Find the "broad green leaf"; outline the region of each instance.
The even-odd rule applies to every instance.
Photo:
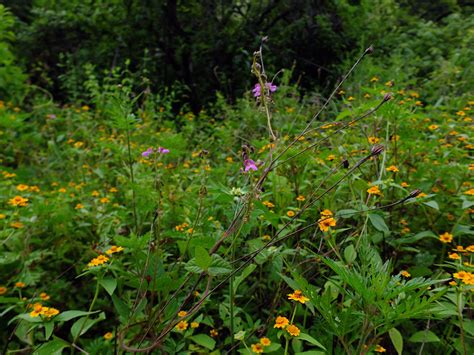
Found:
[[[386,233],[389,233],[389,229],[384,220],[382,216],[378,215],[379,214],[370,213],[368,216],[371,223],[374,227],[376,229],[379,231]]]
[[[206,270],[208,269],[212,262],[212,259],[208,252],[208,251],[201,246],[197,246],[195,249],[195,264],[201,268],[201,269]]]
[[[254,264],[250,264],[245,268],[239,276],[235,277],[234,283],[233,285],[234,289],[233,290],[234,294],[235,294],[239,286],[242,282],[246,278],[255,270],[257,266]]]
[[[59,355],[61,354],[63,349],[69,347],[69,344],[63,340],[59,338],[55,338],[47,343],[43,344],[37,349],[32,353],[35,355]]]
[[[433,200],[429,201],[423,202],[423,204],[428,206],[439,211],[439,206],[437,202]]]
[[[116,288],[117,284],[117,280],[113,278],[104,278],[99,281],[100,285],[104,287],[104,288],[111,297]]]
[[[344,249],[344,256],[348,264],[352,264],[356,259],[357,257],[357,253],[353,245],[352,244],[350,245]]]
[[[300,334],[298,337],[298,339],[301,339],[306,341],[324,350],[326,350],[326,348],[319,342],[314,338],[308,334],[304,333],[300,333]]]
[[[71,334],[72,335],[74,339],[84,334],[95,324],[101,321],[102,320],[106,319],[105,314],[103,311],[102,313],[100,313],[98,318],[93,319],[85,317],[78,319],[72,326],[70,330]]]
[[[77,310],[69,310],[71,311],[66,311],[61,313],[57,316],[54,319],[57,321],[68,321],[74,318],[75,318],[96,313],[101,312],[99,311],[95,311],[89,312]]]
[[[205,334],[199,334],[190,337],[194,342],[202,346],[208,348],[206,349],[212,350],[215,348],[216,342],[214,339],[209,336]]]
[[[130,312],[129,308],[118,296],[114,295],[112,295],[112,300],[115,308],[120,317],[124,320],[127,320]]]
[[[49,340],[53,332],[54,328],[54,323],[53,321],[49,321],[49,322],[44,323],[45,335],[45,340]]]
[[[428,330],[424,330],[414,333],[409,339],[410,342],[418,342],[422,343],[435,342],[439,342],[440,340],[438,336],[434,333]]]
[[[401,355],[403,352],[403,338],[401,334],[396,328],[393,328],[389,330],[389,335],[392,342],[398,354],[399,355]]]

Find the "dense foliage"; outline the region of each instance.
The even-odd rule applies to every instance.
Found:
[[[474,19],[467,6],[455,1],[422,2],[415,8],[410,2],[378,1],[287,2],[283,1],[212,2],[108,1],[43,1],[7,2],[12,10],[0,5],[0,333],[2,351],[42,354],[81,353],[192,353],[359,354],[380,353],[473,354],[474,241],[472,164]]]

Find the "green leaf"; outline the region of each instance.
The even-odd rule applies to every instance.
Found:
[[[101,312],[99,311],[95,311],[89,312],[77,310],[69,310],[71,311],[66,311],[62,313],[61,313],[57,316],[55,318],[56,321],[68,321],[74,318],[75,318],[96,313]]]
[[[389,229],[386,224],[382,216],[379,216],[381,215],[371,213],[371,214],[368,215],[370,221],[374,228],[378,230],[379,231],[386,233],[389,233]]]
[[[111,297],[116,288],[117,284],[117,280],[112,278],[104,278],[99,281],[100,285],[104,287],[104,288]]]
[[[403,338],[401,334],[396,328],[393,328],[389,330],[389,335],[392,342],[398,354],[399,355],[401,355],[403,351]]]
[[[100,313],[98,318],[94,319],[89,318],[85,317],[78,319],[72,326],[70,330],[71,334],[73,337],[75,339],[80,336],[84,334],[95,324],[105,319],[106,319],[105,314],[103,311],[102,313]]]
[[[212,259],[208,252],[208,251],[201,246],[197,246],[195,249],[195,264],[201,268],[201,269],[206,270],[208,269],[212,262]]]
[[[425,331],[421,331],[417,332],[410,337],[409,341],[412,342],[426,343],[431,342],[439,342],[440,340],[436,334],[428,330],[423,330]]]
[[[49,340],[53,332],[54,328],[54,322],[50,321],[45,323],[44,322],[45,336],[45,340]]]
[[[209,274],[213,275],[214,276],[220,275],[227,274],[231,272],[231,267],[229,263],[217,254],[213,254],[212,257],[212,263],[208,270]]]
[[[352,244],[350,245],[344,249],[344,256],[348,264],[352,264],[355,260],[357,257],[357,253],[353,245]]]
[[[257,266],[254,264],[250,264],[245,268],[239,276],[235,277],[234,283],[233,286],[233,290],[234,294],[235,294],[239,286],[243,281],[246,278],[255,270]]]
[[[429,201],[423,202],[423,204],[428,206],[439,211],[439,206],[437,202],[433,200]]]
[[[306,341],[313,345],[314,345],[324,350],[326,350],[326,348],[319,342],[311,336],[305,333],[300,333],[300,336],[299,334],[298,339],[301,339]]]
[[[202,346],[208,348],[206,349],[212,350],[215,348],[216,342],[216,341],[209,336],[205,334],[199,334],[197,335],[189,337],[196,343]]]
[[[41,345],[38,349],[34,351],[33,355],[59,355],[61,354],[63,349],[69,347],[69,344],[63,340],[59,338],[55,338],[47,343]]]
[[[127,320],[130,312],[129,308],[120,298],[115,295],[112,295],[112,300],[115,308],[120,317],[124,320]]]

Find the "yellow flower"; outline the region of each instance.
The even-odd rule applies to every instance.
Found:
[[[24,207],[28,205],[29,198],[24,198],[20,196],[15,196],[15,197],[9,200],[9,204],[13,206],[17,206]]]
[[[263,353],[264,349],[263,351],[263,346],[261,344],[257,343],[251,345],[251,349],[253,353]]]
[[[50,299],[50,297],[47,293],[43,292],[41,293],[40,294],[40,298],[45,301]]]
[[[6,293],[7,292],[7,288],[3,286],[0,286],[0,295],[2,295]]]
[[[226,161],[229,163],[233,163],[234,162],[232,157],[228,156],[230,157],[226,157]]]
[[[323,210],[321,213],[320,213],[322,217],[329,217],[333,216],[333,212],[328,209]]]
[[[468,245],[470,246],[466,247],[465,251],[466,249],[466,251],[474,253],[474,245]]]
[[[334,218],[327,216],[322,215],[322,216],[318,221],[318,225],[321,231],[326,232],[328,231],[330,227],[335,227],[336,225],[336,221]]]
[[[408,271],[404,270],[400,272],[401,276],[408,278],[412,276],[411,275]]]
[[[41,304],[40,303],[36,303],[33,307],[33,311],[31,313],[30,311],[30,316],[34,318],[39,316],[40,315],[43,308]]]
[[[330,154],[326,159],[326,160],[331,161],[335,160],[336,158],[337,157],[333,154]]]
[[[402,185],[400,186],[405,188],[410,186],[408,183],[404,182],[403,182],[399,185]]]
[[[386,168],[386,170],[390,172],[399,172],[399,170],[396,166],[392,165]]]
[[[295,216],[295,212],[290,210],[290,211],[287,212],[287,216],[290,217],[294,217]]]
[[[18,229],[23,228],[23,223],[22,223],[18,221],[17,222],[13,222],[9,225],[12,227]]]
[[[368,142],[371,144],[376,144],[380,142],[380,138],[374,136],[370,136],[369,138],[368,136]]]
[[[90,194],[94,197],[97,197],[101,194],[96,190],[94,191]]]
[[[16,189],[19,191],[24,191],[29,189],[29,186],[24,184],[20,184],[16,186]]]
[[[109,340],[113,338],[113,334],[112,332],[108,332],[104,334],[103,337],[105,340]]]
[[[15,285],[15,287],[19,288],[23,288],[27,286],[26,285],[24,282],[16,282]]]
[[[433,130],[435,130],[439,128],[439,126],[435,124],[431,124],[433,125],[428,126],[428,129]]]
[[[187,314],[187,312],[185,311],[181,311],[179,312],[178,313],[178,317],[182,317],[181,318],[186,316]]]
[[[78,141],[74,143],[74,147],[77,148],[81,148],[84,144],[83,142],[79,141]]]
[[[103,255],[99,255],[99,256],[93,259],[88,263],[88,267],[92,267],[101,265],[109,261],[109,259],[107,256]]]
[[[379,81],[379,78],[377,76],[373,76],[370,80],[370,82],[375,82]]]
[[[295,290],[294,293],[290,294],[288,294],[288,299],[291,300],[297,301],[303,304],[307,301],[310,299],[304,296],[303,297],[302,291],[298,290]]]
[[[294,325],[292,324],[293,325],[289,325],[286,329],[288,333],[292,336],[299,336],[300,334],[300,329]]]
[[[56,309],[51,307],[42,307],[40,314],[48,318],[55,316],[60,313],[59,310]]]
[[[275,206],[274,204],[268,201],[263,201],[262,204],[264,205],[268,208],[274,208]]]
[[[213,337],[217,337],[219,333],[218,332],[216,329],[211,329],[210,332],[210,336]]]
[[[195,322],[191,322],[191,328],[194,329],[198,328],[200,324],[201,323]]]
[[[100,199],[100,202],[104,204],[109,203],[110,201],[110,199],[106,197],[104,197]]]
[[[347,99],[348,101],[352,101],[356,99],[352,96],[349,96]]]
[[[470,189],[465,192],[463,193],[467,195],[472,195],[470,196],[474,195],[474,188]]]
[[[89,109],[89,106],[85,105],[80,108],[84,111],[89,111],[90,107]]]
[[[106,252],[106,254],[111,255],[111,254],[123,251],[124,249],[123,247],[117,246],[113,245],[115,246],[111,246]]]
[[[450,243],[452,241],[453,237],[453,235],[447,232],[445,232],[445,233],[439,236],[439,240],[444,243]]]
[[[183,331],[187,329],[188,327],[188,322],[184,320],[182,321],[181,321],[176,325],[176,329],[179,331]]]
[[[0,214],[0,219],[5,219],[6,217],[6,215],[4,214]]]
[[[271,238],[271,236],[269,235],[264,235],[261,237],[263,241],[269,241]]]
[[[114,193],[118,192],[118,189],[114,187],[113,187],[109,189],[109,192]]]
[[[449,285],[453,286],[457,286],[457,282],[455,281],[451,281],[450,280]]]
[[[59,190],[58,188],[58,192],[62,193],[66,193],[68,191],[64,188],[60,188]]]
[[[286,327],[289,323],[289,322],[288,318],[282,316],[278,316],[275,321],[274,328],[282,328],[282,329]]]
[[[382,194],[378,186],[373,186],[368,189],[367,188],[367,193],[370,195],[377,195],[382,196]]]
[[[266,347],[266,346],[270,346],[271,344],[271,343],[270,339],[266,337],[262,337],[261,339],[260,337],[260,344],[261,344]]]
[[[305,197],[303,195],[299,195],[296,199],[296,200],[301,202],[304,201],[305,201]]]
[[[449,255],[448,255],[450,259],[456,260],[460,260],[461,258],[461,256],[457,253],[449,253]]]
[[[387,351],[386,350],[386,349],[381,346],[382,345],[377,344],[374,350],[376,352],[382,353]]]
[[[83,209],[84,207],[85,206],[80,203],[77,203],[75,207],[75,209]]]

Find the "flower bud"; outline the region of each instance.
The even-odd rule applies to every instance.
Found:
[[[420,189],[416,189],[411,192],[410,193],[408,196],[408,198],[414,198],[418,196],[422,191]]]
[[[371,45],[366,49],[364,54],[372,54],[374,50],[373,46]]]
[[[393,94],[391,93],[386,93],[383,98],[384,103],[385,102],[391,100],[393,98]]]
[[[382,153],[384,149],[384,146],[382,145],[373,145],[371,149],[371,156],[376,156]]]

